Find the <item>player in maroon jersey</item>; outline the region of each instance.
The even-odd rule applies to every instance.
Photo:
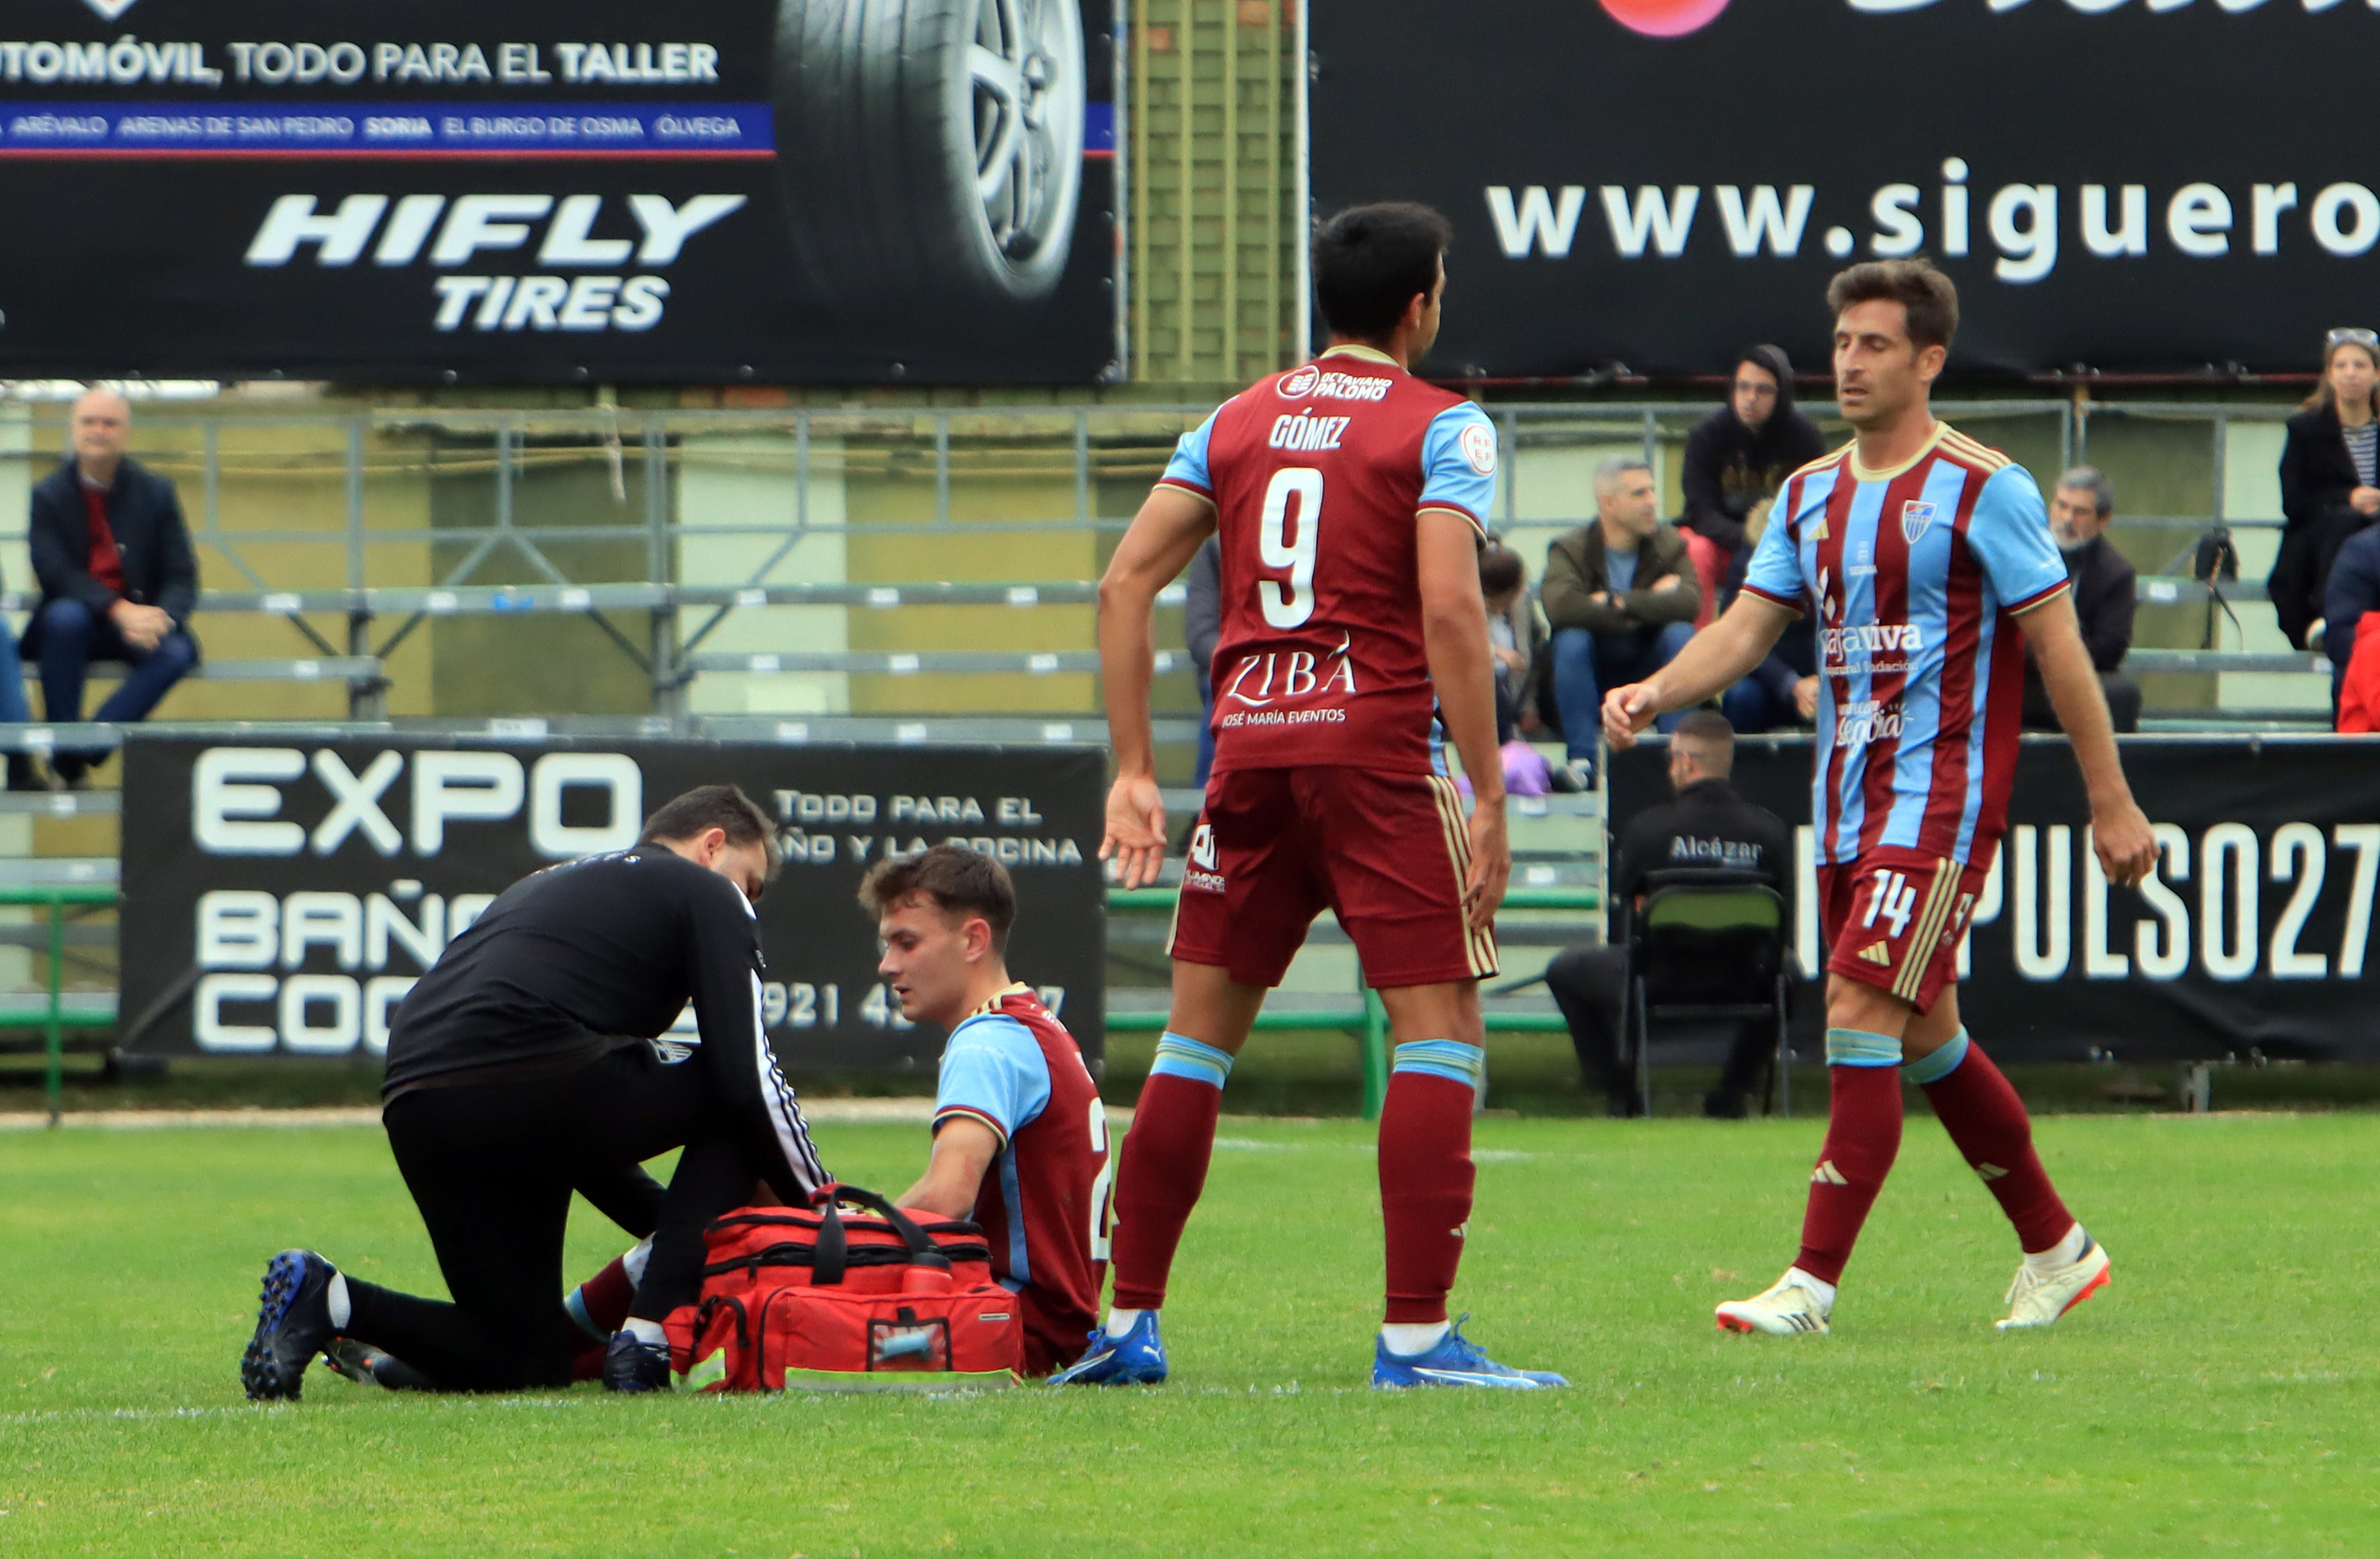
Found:
[[[885,950],[880,969],[901,1000],[904,1018],[945,1028],[929,1170],[898,1203],[979,1223],[987,1237],[994,1277],[1017,1294],[1025,1321],[1026,1373],[1045,1376],[1084,1353],[1108,1255],[1109,1138],[1101,1102],[1073,1037],[1028,987],[1010,980],[1003,953],[1015,909],[1013,883],[996,860],[947,843],[912,856],[881,861],[863,880],[860,901],[877,917]],[[649,1242],[617,1259],[569,1296],[565,1306],[599,1348],[627,1312]]]
[[[860,900],[877,917],[885,951],[879,969],[901,1000],[903,1016],[949,1031],[941,1063],[929,1168],[899,1203],[980,1224],[990,1247],[993,1276],[1017,1295],[1025,1320],[1026,1374],[1041,1376],[1070,1364],[1084,1352],[1108,1255],[1108,1136],[1102,1103],[1073,1037],[1028,986],[1011,981],[1003,954],[1016,903],[1009,875],[995,860],[944,843],[916,855],[881,861],[864,879]]]
[[[1269,988],[1278,984],[1318,912],[1335,911],[1387,1009],[1398,1047],[1379,1130],[1388,1300],[1372,1376],[1375,1385],[1460,1384],[1530,1389],[1563,1382],[1497,1364],[1448,1326],[1446,1307],[1472,1209],[1471,1116],[1485,1054],[1477,981],[1497,970],[1492,918],[1510,872],[1491,666],[1475,561],[1493,496],[1499,441],[1479,408],[1410,374],[1438,332],[1448,226],[1426,207],[1385,204],[1350,209],[1321,225],[1313,243],[1317,300],[1332,342],[1318,360],[1258,381],[1187,435],[1119,548],[1101,584],[1100,651],[1116,768],[1101,852],[1128,887],[1155,881],[1167,840],[1149,720],[1153,602],[1211,534],[1220,537],[1221,635],[1212,659],[1214,764],[1176,908],[1172,1009],[1119,1166],[1112,1308],[1088,1355],[1059,1381],[1115,1384],[1162,1380],[1168,1368],[1156,1323],[1174,1251],[1207,1175],[1223,1083]],[[1477,794],[1469,816],[1433,745],[1434,705]]]

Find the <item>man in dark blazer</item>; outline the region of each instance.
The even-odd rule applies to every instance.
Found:
[[[47,719],[59,723],[79,722],[89,663],[94,659],[122,661],[130,672],[92,717],[100,722],[128,723],[143,719],[199,659],[199,648],[187,625],[198,596],[197,566],[174,485],[125,455],[130,423],[129,404],[115,392],[94,388],[77,401],[73,416],[73,456],[32,490],[29,542],[43,598],[25,636],[24,652],[39,659]],[[80,789],[97,755],[61,748],[53,755],[52,768],[69,785]]]
[[[2137,731],[2143,696],[2140,685],[2119,672],[2132,640],[2136,605],[2136,571],[2106,537],[2116,502],[2111,482],[2099,469],[2085,465],[2065,473],[2057,484],[2050,507],[2053,532],[2069,572],[2077,616],[2118,732]],[[2055,731],[2061,729],[2028,644],[2022,723],[2026,730]]]
[[[1614,906],[1612,940],[1606,946],[1569,949],[1549,962],[1544,979],[1569,1027],[1585,1083],[1606,1092],[1609,1115],[1636,1115],[1640,1104],[1623,1063],[1621,1017],[1631,968],[1624,927],[1644,899],[1655,872],[1681,867],[1721,867],[1765,878],[1788,902],[1790,925],[1795,871],[1792,830],[1781,819],[1742,796],[1730,785],[1735,736],[1723,716],[1705,708],[1683,715],[1670,741],[1669,774],[1675,799],[1638,814],[1621,834],[1610,877]],[[1742,1118],[1774,1044],[1774,1030],[1765,1020],[1739,1025],[1719,1083],[1705,1099],[1704,1113],[1711,1118]]]

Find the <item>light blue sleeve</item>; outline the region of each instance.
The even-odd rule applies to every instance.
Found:
[[[1051,1098],[1050,1078],[1042,1050],[1028,1030],[1014,1018],[995,1014],[965,1021],[951,1034],[941,1063],[935,1115],[937,1126],[950,1114],[967,1114],[982,1119],[998,1130],[1003,1142],[1038,1118]]]
[[[2043,500],[2033,477],[2023,467],[2011,464],[1987,478],[1971,517],[1965,538],[2004,609],[2022,610],[2069,585],[2069,573],[2050,529]]]
[[[1195,429],[1183,435],[1160,479],[1165,482],[1186,487],[1211,498],[1213,489],[1208,462],[1209,444],[1219,408]]]
[[[1439,413],[1429,424],[1423,441],[1423,485],[1418,508],[1448,508],[1465,514],[1484,534],[1494,510],[1499,444],[1495,426],[1477,405],[1467,401]]]
[[[1807,584],[1791,515],[1773,513],[1747,566],[1743,588],[1797,610],[1806,610]]]

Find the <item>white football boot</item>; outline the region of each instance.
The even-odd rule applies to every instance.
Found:
[[[1999,1331],[2046,1328],[2108,1283],[2111,1263],[2104,1248],[2085,1233],[2081,1251],[2073,1261],[2042,1273],[2030,1261],[2022,1263],[2006,1296],[2011,1312],[1995,1324]]]
[[[1828,1332],[1832,1296],[1821,1292],[1816,1280],[1791,1267],[1772,1287],[1753,1298],[1722,1303],[1716,1310],[1716,1323],[1721,1330],[1778,1335]]]

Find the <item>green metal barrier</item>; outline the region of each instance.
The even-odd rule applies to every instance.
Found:
[[[1355,1033],[1362,1051],[1364,1118],[1377,1121],[1384,1105],[1389,1075],[1389,1026],[1384,1007],[1376,992],[1364,990],[1358,1002],[1343,1008],[1259,1012],[1253,1026],[1257,1032],[1333,1030]],[[1588,888],[1509,888],[1502,909],[1596,912],[1603,906],[1600,892]],[[1482,1016],[1488,1033],[1567,1033],[1560,1013],[1494,1011],[1492,1008]],[[1178,896],[1175,888],[1109,888],[1106,902],[1111,912],[1171,912]],[[1105,1024],[1111,1033],[1162,1033],[1168,1017],[1161,1012],[1109,1013]]]
[[[67,1012],[64,1006],[64,954],[66,912],[68,908],[114,906],[118,897],[116,888],[105,884],[0,886],[0,907],[46,907],[48,913],[47,997],[43,1008],[13,1011],[0,1010],[0,1028],[42,1028],[45,1036],[45,1103],[52,1124],[57,1124],[62,1111],[64,1032],[67,1027],[104,1028],[115,1021],[113,1014]]]

